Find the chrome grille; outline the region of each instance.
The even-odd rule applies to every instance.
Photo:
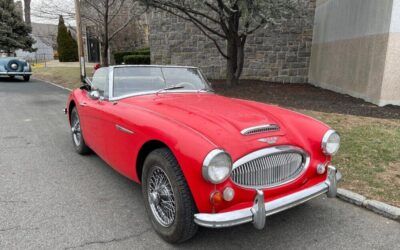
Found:
[[[241,131],[241,134],[244,135],[249,135],[261,133],[266,132],[279,131],[280,129],[280,127],[278,125],[274,124],[267,124],[263,125],[247,128]]]
[[[266,188],[278,186],[296,179],[306,168],[310,159],[302,150],[289,146],[283,148],[281,147],[271,148],[259,151],[249,155],[236,162],[232,171],[231,177],[232,181],[241,186],[248,187]]]

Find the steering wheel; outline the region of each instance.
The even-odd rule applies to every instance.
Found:
[[[190,89],[195,89],[193,90],[197,89],[195,85],[191,83],[187,82],[181,82],[177,84],[174,86],[180,87],[184,87]]]

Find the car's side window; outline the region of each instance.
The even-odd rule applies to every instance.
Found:
[[[94,74],[92,81],[92,88],[93,90],[97,90],[101,93],[99,94],[105,98],[108,98],[109,96],[108,92],[109,94],[108,88],[109,90],[108,79],[108,68],[98,68]]]

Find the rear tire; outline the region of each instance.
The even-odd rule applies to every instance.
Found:
[[[142,177],[142,192],[144,199],[145,206],[153,227],[157,233],[166,241],[172,243],[177,243],[185,241],[191,238],[196,234],[198,227],[194,222],[194,215],[197,210],[192,196],[180,167],[176,159],[170,150],[166,148],[161,148],[153,151],[148,155],[144,163]]]
[[[88,154],[91,152],[90,148],[86,145],[81,128],[79,115],[77,111],[76,107],[73,107],[71,111],[71,129],[72,141],[75,149],[78,154],[84,155]]]
[[[24,81],[29,82],[30,78],[30,76],[28,75],[24,76],[23,77]]]

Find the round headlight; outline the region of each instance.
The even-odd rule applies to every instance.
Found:
[[[339,134],[335,131],[334,130],[330,130],[326,132],[322,140],[322,144],[321,146],[324,153],[324,154],[329,155],[331,156],[336,154],[338,152],[340,145],[340,138]]]
[[[232,167],[232,161],[230,155],[224,151],[220,149],[215,149],[208,154],[204,160],[202,170],[202,174],[205,179],[213,184],[217,184],[221,183],[227,179],[231,173]]]
[[[12,63],[14,64],[11,64],[11,68],[15,70],[19,67],[18,66],[16,63]]]

